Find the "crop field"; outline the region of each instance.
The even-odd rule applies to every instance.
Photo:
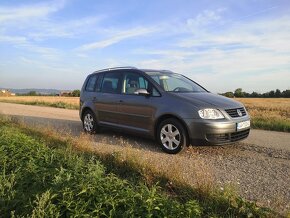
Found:
[[[251,117],[252,121],[252,128],[271,130],[287,132],[290,132],[290,98],[234,98],[243,103],[246,107]],[[10,97],[0,97],[0,102],[7,102],[24,104],[31,105],[47,106],[60,108],[75,109],[79,108],[79,97],[70,97],[48,96],[12,96]]]
[[[290,132],[290,98],[240,98],[235,100],[237,100],[243,103],[246,107],[252,119],[252,127],[254,128],[279,131]]]
[[[78,109],[79,107],[79,98],[77,97],[70,97],[52,96],[11,96],[7,97],[0,97],[0,101],[3,102],[15,103],[31,105],[44,106],[54,107],[59,108],[74,109]]]

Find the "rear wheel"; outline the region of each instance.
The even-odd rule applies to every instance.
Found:
[[[186,131],[182,124],[177,120],[173,118],[172,118],[164,120],[160,123],[157,134],[158,140],[161,147],[164,151],[171,154],[175,154],[181,151],[184,147],[188,145],[188,141]]]
[[[88,110],[84,112],[82,121],[83,123],[83,128],[86,133],[93,134],[97,132],[98,132],[98,128],[97,123],[95,116],[92,111]]]

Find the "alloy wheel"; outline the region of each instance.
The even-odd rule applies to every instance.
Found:
[[[176,127],[172,124],[167,124],[163,126],[161,130],[160,135],[161,142],[166,149],[170,150],[174,150],[180,145],[181,141],[181,135],[177,127]]]
[[[84,118],[84,129],[88,132],[92,132],[94,128],[94,120],[93,116],[89,113],[87,113]]]

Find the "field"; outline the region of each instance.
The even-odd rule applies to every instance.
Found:
[[[135,159],[130,155],[129,159],[116,152],[104,153],[102,149],[92,149],[91,140],[82,136],[75,138],[71,136],[57,133],[49,129],[34,129],[9,118],[0,116],[0,214],[4,217],[142,217],[267,217],[273,215],[270,210],[258,207],[255,203],[248,202],[228,191],[223,192],[214,188],[202,189],[194,188],[156,173],[155,169]]]
[[[7,97],[0,97],[0,101],[2,102],[6,102],[24,104],[30,105],[45,106],[60,108],[73,109],[78,109],[79,107],[79,98],[77,97],[69,97],[51,96],[11,96]]]
[[[286,132],[290,132],[290,98],[240,98],[235,100],[237,100],[243,103],[246,107],[252,119],[252,128],[271,130],[281,131]]]
[[[252,119],[252,127],[258,129],[273,130],[277,131],[290,132],[290,98],[237,98],[235,99],[243,103],[244,103]],[[14,96],[12,97],[0,97],[0,102],[5,102],[18,103],[31,105],[48,106],[61,108],[74,109],[79,109],[79,98],[75,97],[44,96]]]

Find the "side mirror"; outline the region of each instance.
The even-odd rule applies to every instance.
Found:
[[[145,89],[137,89],[134,93],[134,94],[139,95],[147,96],[151,94]]]

